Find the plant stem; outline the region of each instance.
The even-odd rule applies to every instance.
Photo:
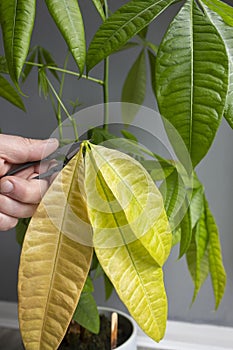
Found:
[[[107,57],[104,61],[104,81],[103,90],[104,108],[104,124],[103,128],[106,130],[108,129],[109,115],[109,104],[108,106],[109,100],[109,58]]]
[[[104,85],[104,81],[103,81],[99,79],[84,75],[80,75],[79,73],[54,66],[51,66],[38,63],[26,61],[25,64],[34,66],[42,68],[46,68],[50,70],[54,70],[60,72],[72,75],[77,77],[80,78],[86,79],[94,82],[99,84],[100,85]]]
[[[109,73],[109,57],[106,57],[104,60],[104,78],[103,91],[104,109],[104,123],[103,128],[108,131],[109,115]],[[104,0],[104,8],[106,19],[107,19],[109,15],[108,10],[108,4],[107,0]]]
[[[59,101],[58,102],[57,107],[57,111],[56,115],[59,129],[59,135],[61,141],[63,138],[62,120],[61,113],[61,105]],[[63,90],[65,78],[65,72],[63,72],[62,75],[59,92],[59,96],[61,100],[62,98]],[[65,59],[63,69],[64,67],[65,71],[68,63],[69,55],[69,51]]]
[[[58,101],[63,109],[68,118],[71,122],[73,127],[74,132],[75,140],[78,140],[78,133],[76,124],[74,119],[69,113],[62,101],[60,97],[54,88],[52,84],[46,75],[46,79],[48,83],[50,88]]]

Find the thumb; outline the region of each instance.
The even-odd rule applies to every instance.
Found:
[[[58,140],[53,138],[45,140],[40,140],[27,138],[16,136],[1,134],[0,137],[0,158],[8,163],[15,164],[22,163],[30,161],[39,160],[45,157],[54,151],[55,151],[58,146]]]

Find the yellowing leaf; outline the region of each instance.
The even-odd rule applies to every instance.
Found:
[[[92,146],[91,151],[86,157],[86,182],[93,185],[89,186],[87,191],[89,200],[88,206],[90,205],[98,211],[102,211],[109,217],[108,230],[114,210],[118,211],[120,206],[126,217],[127,223],[123,229],[126,233],[124,238],[128,244],[132,240],[139,239],[157,263],[162,266],[167,258],[171,247],[171,241],[170,230],[164,209],[162,196],[150,176],[142,165],[134,159],[121,152],[100,146]],[[101,194],[101,186],[94,186],[96,180],[99,181],[99,177],[98,172],[100,172],[112,194],[112,198],[105,199],[106,194]],[[116,224],[113,218],[113,223],[111,228],[112,232],[119,229],[115,228]],[[99,223],[92,223],[94,228],[98,227]],[[133,233],[132,237],[129,233],[131,229]],[[109,210],[109,202],[111,202],[111,207]],[[98,216],[94,219],[97,221]]]
[[[91,150],[87,150],[85,158],[85,186],[87,198],[87,205],[89,216],[93,229],[93,238],[94,248],[99,261],[105,272],[113,284],[119,296],[141,328],[151,337],[157,341],[161,340],[165,331],[167,315],[167,300],[163,280],[163,272],[161,267],[169,251],[171,244],[171,235],[168,229],[168,222],[163,207],[161,196],[149,176],[137,161],[122,153],[99,146],[91,146]]]
[[[63,338],[74,312],[89,270],[93,251],[92,247],[78,243],[79,237],[84,236],[83,228],[89,226],[85,202],[82,196],[82,187],[83,165],[82,150],[78,155],[72,159],[55,180],[44,197],[30,223],[29,229],[26,234],[21,255],[19,273],[18,291],[19,301],[19,318],[21,333],[26,350],[56,350]],[[70,239],[67,235],[73,229],[76,241]],[[75,217],[79,218],[73,223],[72,221]]]

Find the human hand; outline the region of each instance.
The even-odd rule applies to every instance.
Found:
[[[39,160],[47,156],[54,151],[55,151],[58,146],[58,142],[56,139],[40,140],[31,139],[15,136],[0,134],[0,215],[0,231],[5,231],[17,225],[18,218],[31,217],[36,209],[42,197],[46,191],[49,185],[48,181],[44,179],[45,180],[32,179],[38,174],[47,170],[49,163],[41,163],[41,165],[32,166],[19,172],[13,176],[8,176],[1,178],[5,174],[16,164],[25,163],[25,162]]]

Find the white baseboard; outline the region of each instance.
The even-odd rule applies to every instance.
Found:
[[[194,324],[183,322],[167,321],[167,327],[166,334],[163,340],[158,344],[150,339],[140,330],[138,330],[138,338],[137,345],[149,349],[170,350],[233,350],[233,328],[229,327],[216,326],[203,324]],[[15,303],[0,301],[0,327],[4,327],[16,329],[18,328],[17,308],[17,304]]]
[[[228,327],[224,327],[202,324],[195,324],[183,322],[169,321],[168,319],[166,333],[164,339],[158,344],[157,344],[143,334],[141,330],[138,331],[138,345],[146,347],[149,349],[170,350],[233,350],[233,328]]]

